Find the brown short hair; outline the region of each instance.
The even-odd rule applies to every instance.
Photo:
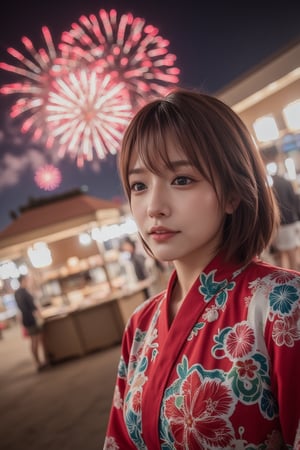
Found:
[[[267,181],[267,174],[260,153],[244,123],[232,109],[215,97],[192,90],[176,89],[163,98],[152,101],[142,108],[134,117],[125,132],[119,157],[119,170],[123,186],[130,204],[130,187],[128,181],[128,170],[132,154],[137,153],[148,169],[155,173],[159,173],[163,166],[162,161],[165,165],[170,166],[167,149],[167,140],[171,139],[186,156],[189,161],[214,187],[221,207],[225,212],[225,204],[232,195],[238,196],[240,201],[234,212],[226,217],[223,232],[223,237],[219,250],[224,251],[227,259],[247,263],[254,257],[259,255],[268,245],[278,224],[278,212],[276,202]]]

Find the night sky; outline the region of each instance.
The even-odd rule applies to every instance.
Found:
[[[21,43],[21,39],[24,35],[30,38],[37,48],[44,45],[41,32],[42,25],[48,26],[56,44],[62,32],[71,28],[72,22],[77,22],[81,15],[97,14],[100,8],[108,10],[115,8],[119,16],[128,12],[145,19],[147,23],[159,28],[160,35],[170,41],[169,52],[177,56],[176,66],[180,68],[180,87],[198,88],[208,93],[213,94],[300,38],[300,2],[280,2],[277,6],[272,2],[189,1],[180,2],[183,6],[176,5],[176,1],[136,1],[122,0],[116,1],[70,0],[34,1],[8,1],[0,14],[0,62],[15,63],[6,51],[7,47],[14,47],[22,52],[24,48]],[[11,223],[10,211],[18,211],[19,207],[26,204],[29,198],[36,198],[52,196],[82,186],[87,186],[89,194],[100,198],[113,199],[121,198],[122,191],[116,169],[116,158],[110,155],[105,161],[86,163],[82,169],[77,168],[75,161],[67,156],[59,160],[41,145],[33,143],[28,136],[20,135],[18,121],[9,119],[9,108],[16,98],[9,96],[0,95],[0,231]],[[34,171],[42,164],[55,161],[62,174],[62,182],[58,189],[47,193],[36,186],[34,180]],[[0,69],[0,84],[22,81],[21,78]]]

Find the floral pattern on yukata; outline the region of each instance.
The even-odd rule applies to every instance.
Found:
[[[273,288],[270,294],[270,307],[271,309],[270,320],[274,322],[272,337],[278,346],[282,346],[293,347],[295,341],[300,339],[300,329],[299,324],[300,322],[299,289],[300,280],[298,280],[298,287],[293,283],[280,285]]]
[[[196,323],[191,332],[188,338],[189,342],[190,341],[197,336],[199,332],[205,325],[205,321],[212,322],[218,319],[220,310],[224,310],[226,303],[228,299],[228,292],[233,290],[235,286],[235,282],[225,279],[219,282],[215,280],[216,269],[207,274],[206,273],[202,273],[199,278],[200,284],[198,290],[201,295],[205,303],[209,304],[206,308],[204,313],[202,317],[204,321]],[[236,272],[233,277],[237,276],[242,270]],[[214,299],[214,302],[211,301]]]
[[[262,415],[270,419],[274,418],[278,413],[278,408],[270,387],[269,366],[268,360],[266,356],[256,351],[256,345],[254,332],[247,322],[245,321],[235,325],[233,328],[228,327],[224,329],[215,337],[216,344],[211,351],[216,359],[228,358],[232,363],[232,368],[227,374],[227,378],[231,385],[231,389],[238,400],[245,404],[251,404],[258,403]]]
[[[282,346],[293,347],[295,341],[300,340],[300,329],[299,325],[300,317],[300,304],[299,300],[300,284],[300,277],[296,277],[290,272],[277,271],[262,279],[257,279],[255,287],[259,294],[261,291],[262,296],[267,298],[269,302],[269,313],[268,318],[270,322],[274,322],[272,333],[272,337],[277,346]]]
[[[118,450],[121,448],[117,445],[116,440],[114,437],[107,437],[105,438],[104,449],[107,450]]]
[[[148,367],[149,360],[153,363],[158,353],[158,345],[157,341],[158,335],[157,327],[156,327],[158,318],[160,314],[160,307],[158,307],[150,326],[146,332],[137,329],[134,338],[129,361],[127,377],[129,382],[130,387],[124,400],[124,415],[129,435],[131,439],[139,449],[146,449],[141,433],[141,409],[143,390],[143,386],[149,380],[145,373]]]
[[[186,449],[186,442],[189,442],[189,450],[195,450],[201,448],[225,448],[229,446],[234,436],[232,427],[229,418],[233,411],[236,400],[225,381],[225,377],[223,372],[219,370],[209,371],[205,371],[200,364],[195,365],[190,368],[188,366],[188,358],[183,357],[182,363],[177,366],[178,377],[171,386],[167,389],[163,400],[161,414],[162,427],[160,436],[163,442],[162,449]]]
[[[216,270],[200,275],[198,288],[199,298],[204,304],[205,310],[201,312],[188,337],[186,349],[177,362],[175,376],[165,390],[162,400],[160,412],[159,434],[162,450],[230,449],[243,450],[278,450],[282,448],[293,449],[290,445],[284,445],[281,433],[278,429],[270,429],[263,442],[254,444],[243,439],[247,421],[237,427],[233,423],[233,417],[240,405],[257,405],[257,409],[267,422],[274,420],[275,425],[278,414],[278,406],[271,389],[269,357],[267,347],[261,345],[264,341],[265,325],[271,332],[270,337],[278,348],[283,347],[292,348],[300,337],[299,325],[300,317],[300,305],[299,301],[300,279],[288,271],[273,272],[248,282],[248,287],[243,290],[244,296],[237,295],[235,300],[243,302],[246,313],[241,319],[230,326],[217,328],[217,322],[229,305],[228,299],[236,286],[236,278],[245,268],[241,268],[227,279],[215,281]],[[115,391],[115,407],[122,410],[127,433],[138,450],[148,449],[142,437],[142,414],[141,407],[144,387],[149,381],[147,375],[148,368],[154,364],[159,351],[158,320],[161,310],[160,302],[145,331],[136,327],[127,366],[121,357],[118,375],[119,379],[127,383],[123,400],[119,390]],[[207,370],[205,366],[190,358],[189,349],[197,344],[197,340],[203,336],[203,329],[214,325],[212,337],[213,343],[206,349],[212,359],[225,361],[217,370]],[[107,437],[105,449],[118,449],[120,444],[112,437]]]

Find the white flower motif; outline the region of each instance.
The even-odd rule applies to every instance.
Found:
[[[219,315],[218,309],[217,307],[213,305],[211,308],[207,308],[204,314],[202,315],[203,319],[209,321],[207,322],[212,322],[218,319]]]
[[[121,409],[123,406],[123,398],[122,400],[120,393],[119,388],[117,385],[115,388],[113,402],[114,407],[118,408],[116,409]]]
[[[104,450],[119,450],[119,446],[117,444],[115,440],[115,438],[111,437],[106,437],[104,445]]]

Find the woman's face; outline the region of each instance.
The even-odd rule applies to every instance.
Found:
[[[184,153],[177,150],[174,145],[170,145],[168,151],[172,165],[172,169],[160,166],[159,174],[152,173],[145,166],[141,159],[136,154],[132,158],[129,168],[129,181],[131,196],[131,205],[132,213],[143,239],[157,259],[165,261],[175,261],[197,262],[214,256],[222,235],[222,229],[225,213],[221,211],[216,193],[213,187],[188,161]]]

